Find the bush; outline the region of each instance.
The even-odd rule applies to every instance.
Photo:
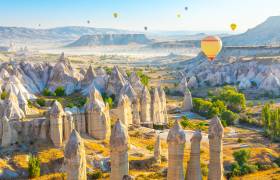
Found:
[[[41,98],[40,98],[36,100],[37,104],[41,106],[42,107],[43,107],[47,104],[46,103],[45,99]]]
[[[94,180],[97,179],[101,179],[102,177],[102,172],[100,170],[96,170],[98,171],[95,171],[89,174],[89,176],[92,177],[90,178]]]
[[[45,96],[56,96],[56,94],[52,92],[47,88],[44,89],[42,94]]]
[[[4,100],[7,98],[8,94],[5,90],[1,93],[1,99]]]
[[[250,157],[250,151],[248,150],[242,149],[244,150],[235,151],[233,154],[235,160],[238,164],[239,165],[241,166],[247,163]]]
[[[242,138],[238,138],[237,142],[239,143],[243,143],[243,139]]]
[[[194,112],[198,113],[198,114],[207,118],[212,118],[214,116],[219,114],[224,108],[223,103],[221,101],[217,101],[213,103],[209,101],[201,99],[202,98],[194,98],[193,101],[193,108]]]
[[[245,114],[241,114],[239,119],[239,123],[242,124],[252,126],[262,127],[261,126],[260,122],[255,119],[250,117]]]
[[[115,104],[114,105],[115,95],[108,96],[106,93],[102,93],[102,97],[104,102],[109,104],[109,107],[112,108],[113,108]]]
[[[148,86],[149,85],[149,81],[150,77],[149,77],[141,72],[142,71],[138,71],[137,74],[137,75],[140,79],[141,83],[145,86]]]
[[[146,148],[147,150],[152,151],[154,150],[154,146],[152,145],[147,145]]]
[[[221,115],[221,119],[225,121],[226,121],[226,123],[228,126],[233,125],[234,125],[234,122],[238,119],[238,115],[229,110],[226,110],[222,112]]]
[[[181,126],[184,128],[188,127],[190,124],[189,119],[185,116],[183,116],[181,121],[180,122]]]
[[[57,87],[55,91],[56,96],[60,97],[65,96],[65,91],[64,87],[60,87],[62,86],[58,87]]]
[[[28,165],[28,169],[29,177],[32,178],[39,177],[40,175],[40,163],[39,158],[38,158],[35,156],[31,155],[29,158]]]

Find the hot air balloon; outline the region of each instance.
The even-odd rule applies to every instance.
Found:
[[[185,7],[186,12],[188,9],[188,7]]]
[[[217,36],[209,36],[201,40],[201,49],[202,51],[207,57],[210,61],[213,61],[217,55],[218,55],[222,48],[222,40]]]
[[[42,24],[38,24],[39,28],[41,25]]]
[[[146,32],[148,29],[149,28],[145,26],[144,28]]]
[[[116,18],[118,17],[118,13],[113,13],[113,17]]]
[[[230,26],[233,31],[235,31],[237,27],[237,24],[233,23],[230,25]]]
[[[181,14],[179,12],[177,15],[177,18],[181,18]]]
[[[87,23],[90,24],[90,20],[87,20]]]

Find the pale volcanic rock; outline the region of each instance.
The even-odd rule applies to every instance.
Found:
[[[164,123],[164,118],[162,112],[161,105],[161,101],[159,95],[158,90],[157,88],[153,88],[152,98],[151,107],[151,112],[152,122],[155,124],[160,124]]]
[[[187,77],[186,79],[185,75],[181,80],[178,87],[178,91],[182,93],[183,94],[188,87]]]
[[[188,82],[188,88],[194,88],[194,89],[198,87],[198,83],[196,77],[195,76],[191,76]]]
[[[0,113],[4,115],[9,119],[14,119],[18,120],[24,118],[25,116],[24,112],[22,110],[19,106],[19,104],[17,98],[13,92],[11,91],[8,96],[6,100],[5,99],[3,109],[3,113]]]
[[[128,97],[126,96],[128,95],[121,95],[118,103],[118,111],[117,116],[118,114],[118,119],[120,119],[121,120],[123,124],[127,126],[132,124],[132,116],[131,103]]]
[[[17,140],[17,134],[16,132],[9,122],[9,119],[5,116],[4,116],[1,121],[2,123],[2,129],[3,127],[2,134],[2,144],[1,142],[2,147],[7,147],[16,142]]]
[[[184,152],[186,140],[185,133],[179,123],[177,119],[174,125],[173,126],[169,131],[167,138],[168,148],[168,168],[167,179],[170,180],[183,180],[184,178],[184,170],[183,166]]]
[[[250,80],[246,79],[242,79],[239,84],[238,88],[241,89],[247,89],[251,88],[252,85]]]
[[[163,118],[163,123],[167,124],[168,122],[167,108],[166,105],[166,97],[164,89],[160,86],[158,87],[158,91],[161,103],[161,109],[162,113],[161,111]]]
[[[63,137],[64,141],[66,141],[67,142],[73,129],[75,129],[73,119],[72,113],[68,111],[67,112],[66,110],[65,115],[63,119]]]
[[[20,90],[18,94],[19,95],[17,95],[19,107],[22,109],[25,114],[27,114],[29,109],[28,106],[28,102],[25,98],[22,92]]]
[[[280,82],[279,78],[274,75],[270,73],[261,83],[259,86],[259,90],[260,89],[268,91],[272,91],[276,93],[278,93],[280,89]]]
[[[159,163],[161,162],[161,142],[160,135],[157,135],[157,136],[154,148],[154,158],[158,164]]]
[[[126,84],[126,80],[121,73],[118,67],[116,65],[113,69],[111,74],[108,80],[108,82],[106,91],[108,94],[109,95],[119,95],[121,90],[125,85]]]
[[[200,144],[202,139],[202,135],[200,131],[195,131],[191,139],[191,149],[190,158],[188,162],[186,177],[185,179],[188,180],[202,180],[201,168],[200,161]]]
[[[129,81],[132,87],[135,91],[136,92],[138,97],[140,98],[141,97],[144,86],[141,82],[141,81],[136,72],[133,72],[130,74]]]
[[[129,140],[128,131],[126,127],[122,124],[120,120],[118,120],[115,124],[112,130],[112,132],[110,138],[110,150],[111,166],[111,170],[110,179],[113,180],[122,180],[125,175],[128,175],[129,171],[128,151],[129,147]]]
[[[222,180],[223,178],[223,171],[224,173],[223,164],[223,142],[224,130],[220,120],[217,116],[216,116],[212,118],[209,125],[208,135],[210,151],[209,155],[210,157],[208,168],[209,169],[208,178],[210,180]]]
[[[68,95],[74,92],[77,88],[78,79],[79,78],[75,77],[75,71],[72,67],[69,60],[64,57],[64,53],[62,53],[60,58],[56,65],[53,68],[50,74],[48,85],[48,86],[51,91],[55,91],[57,87],[64,87],[65,89],[65,93]]]
[[[132,121],[134,125],[140,125],[140,104],[139,99],[136,93],[132,87],[128,82],[121,90],[120,92],[120,96],[123,95],[128,95],[126,96],[130,99],[132,111]]]
[[[91,66],[93,65],[90,65],[82,81],[81,82],[81,87],[85,87],[89,86],[96,77],[97,76],[95,71],[93,67]]]
[[[140,113],[141,117],[141,123],[147,124],[148,123],[152,123],[151,116],[151,96],[149,91],[147,87],[144,87],[143,92],[142,90],[142,95],[140,101],[141,99],[141,106],[140,110],[141,109]]]
[[[50,137],[53,143],[56,147],[58,147],[62,146],[63,140],[63,117],[65,113],[64,112],[62,105],[57,101],[56,100],[53,104],[51,109],[49,113],[50,115]]]
[[[78,132],[76,130],[72,130],[69,140],[66,145],[65,148],[64,157],[65,165],[65,169],[67,176],[67,180],[86,180],[87,178],[87,174],[86,170],[87,170],[86,156],[84,144],[83,140],[80,136]]]
[[[191,91],[190,93],[189,89],[186,89],[184,93],[184,98],[182,106],[182,110],[184,111],[188,111],[187,112],[192,110],[193,106],[192,99]]]
[[[103,140],[109,137],[110,131],[110,122],[109,109],[109,105],[107,104],[105,105],[101,95],[98,90],[94,88],[91,93],[90,96],[90,101],[88,105],[86,105],[86,110],[88,118],[87,120],[88,124],[88,131],[89,135],[90,135],[97,139]]]

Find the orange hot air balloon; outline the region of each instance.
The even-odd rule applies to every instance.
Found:
[[[201,40],[201,49],[202,51],[207,57],[210,61],[213,61],[217,55],[218,55],[222,48],[222,40],[217,36],[209,36]]]
[[[230,26],[233,31],[235,31],[237,27],[237,24],[233,23],[230,25]]]

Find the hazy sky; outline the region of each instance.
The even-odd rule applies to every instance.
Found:
[[[15,26],[34,27],[39,28],[37,24],[41,24],[40,28],[44,28],[73,25],[78,26],[87,26],[87,20],[92,21],[88,26],[99,27],[106,27],[119,28],[133,30],[142,30],[146,26],[151,30],[199,30],[207,31],[211,30],[226,31],[230,31],[229,25],[233,22],[238,24],[239,31],[244,31],[264,21],[267,17],[275,15],[280,15],[280,0],[0,0],[0,26]],[[115,19],[111,16],[115,12],[119,13],[119,18]],[[179,13],[181,14],[181,18],[175,17]],[[187,5],[189,11],[184,11]]]

